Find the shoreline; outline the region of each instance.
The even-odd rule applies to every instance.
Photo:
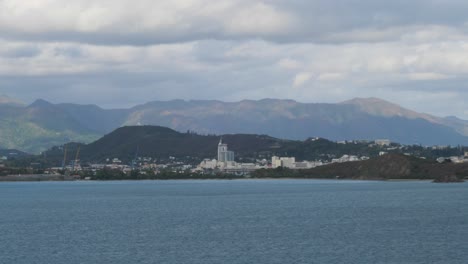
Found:
[[[11,176],[4,176],[9,178],[7,179],[1,179],[4,177],[0,176],[0,184],[4,182],[6,183],[19,182],[111,182],[142,181],[198,181],[221,180],[225,181],[248,180],[255,180],[262,181],[275,180],[279,181],[284,180],[299,180],[330,181],[334,181],[338,182],[343,181],[352,181],[375,182],[373,181],[382,182],[433,182],[433,179],[346,179],[324,178],[299,178],[295,177],[287,178],[234,178],[230,179],[222,178],[208,178],[178,179],[177,178],[171,179],[134,179],[96,180],[92,180],[60,179],[56,178],[65,176],[55,176],[48,178],[42,179],[38,177],[31,178],[22,175],[20,179],[12,179]]]

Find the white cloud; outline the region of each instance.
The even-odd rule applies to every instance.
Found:
[[[244,6],[236,12],[228,19],[225,22],[225,26],[227,33],[238,34],[247,34],[256,35],[259,33],[267,35],[276,35],[287,34],[287,31],[292,29],[295,22],[292,16],[262,2],[255,3],[253,0],[253,4]]]
[[[283,35],[293,27],[294,17],[286,12],[275,7],[267,2],[259,1],[237,0],[233,1],[227,0],[212,1],[208,0],[141,0],[137,1],[123,0],[79,0],[73,1],[51,0],[34,0],[28,1],[2,0],[0,4],[0,30],[3,34],[20,38],[26,38],[55,39],[63,41],[75,41],[91,43],[124,44],[140,43],[145,44],[155,44],[163,42],[177,42],[181,40],[197,40],[209,38],[248,37],[256,36],[266,37]]]
[[[163,70],[168,71],[176,69],[177,71],[194,70],[198,69],[203,66],[198,63],[191,57],[195,43],[156,45],[140,47],[124,46],[107,46],[87,45],[72,43],[38,43],[33,46],[39,50],[32,56],[12,56],[16,50],[20,51],[26,47],[29,47],[27,43],[21,42],[16,43],[0,41],[0,75],[17,75],[21,76],[34,75],[42,76],[53,75],[62,75],[103,72],[115,71],[138,72],[151,72]]]
[[[307,72],[303,72],[299,73],[294,77],[293,86],[298,87],[303,85],[307,82],[312,78],[312,74]]]

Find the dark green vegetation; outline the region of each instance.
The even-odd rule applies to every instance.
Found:
[[[119,158],[125,164],[130,164],[135,157],[150,157],[157,160],[160,164],[168,161],[170,156],[185,164],[199,164],[201,160],[207,158],[211,159],[216,158],[217,145],[221,137],[236,154],[236,162],[254,162],[258,159],[269,159],[273,156],[287,156],[294,157],[298,160],[316,160],[329,161],[333,158],[338,158],[345,154],[352,155],[374,157],[378,156],[380,151],[388,151],[386,147],[376,146],[366,142],[360,142],[341,144],[324,139],[308,139],[303,141],[293,140],[283,140],[264,135],[257,135],[241,134],[217,136],[213,135],[201,135],[191,132],[181,133],[165,127],[149,126],[136,126],[134,127],[122,127],[106,135],[102,138],[90,144],[69,143],[64,147],[55,147],[37,156],[30,156],[9,160],[10,166],[21,167],[28,166],[33,163],[43,168],[61,166],[66,148],[67,152],[67,164],[74,159],[80,147],[79,158],[83,164],[88,163],[105,163],[107,159]],[[463,155],[463,151],[468,150],[464,148],[451,148],[440,150],[435,150],[418,146],[406,146],[392,145],[392,153],[410,153],[415,156],[425,157],[434,160],[439,157],[456,156]]]
[[[71,172],[60,171],[59,173],[50,175],[44,174],[44,170],[41,170],[29,168],[0,168],[0,181],[50,181],[48,180],[57,181],[86,180],[97,180],[101,181],[112,180],[173,180],[178,179],[182,180],[197,179],[245,179],[244,176],[222,173],[207,174],[197,173],[193,173],[189,171],[176,172],[169,170],[162,170],[156,173],[151,170],[136,170],[126,173],[120,170],[105,168],[95,172],[91,171],[82,171],[70,173]]]
[[[0,182],[5,182],[3,181],[11,182],[16,181],[14,182],[21,181],[68,181],[75,180],[74,178],[62,175],[56,174],[52,175],[36,174],[13,174],[9,175],[0,175]]]
[[[245,177],[235,175],[218,173],[219,174],[200,174],[196,173],[184,172],[179,173],[170,171],[162,171],[156,174],[151,171],[134,171],[130,173],[123,173],[122,171],[109,169],[104,169],[99,171],[95,174],[83,174],[81,177],[83,178],[88,177],[92,180],[172,180],[177,179],[181,180],[198,179],[241,179]]]
[[[290,100],[278,100],[268,99],[256,101],[247,100],[230,103],[215,101],[187,101],[177,100],[165,102],[153,102],[127,109],[106,110],[94,105],[52,104],[43,100],[38,100],[30,105],[26,106],[8,98],[0,97],[0,148],[14,148],[33,153],[38,153],[51,147],[70,142],[90,143],[121,126],[143,124],[169,127],[178,131],[195,131],[202,134],[228,134],[232,133],[251,134],[265,134],[280,138],[302,140],[312,137],[321,137],[333,140],[370,139],[387,138],[399,143],[431,145],[435,144],[468,144],[468,122],[454,118],[441,118],[414,112],[375,98],[353,100],[337,104],[300,103]]]
[[[336,179],[382,180],[398,179],[402,180],[407,179],[432,180],[437,179],[437,181],[461,181],[468,176],[468,164],[443,163],[441,164],[436,162],[398,154],[390,154],[364,161],[341,163],[337,163],[306,170],[292,170],[281,168],[270,170],[259,170],[253,173],[250,177],[259,178],[313,178]]]
[[[217,145],[221,139],[229,145],[229,149],[235,151],[238,161],[254,161],[259,158],[269,158],[274,155],[285,156],[294,156],[298,159],[311,160],[327,158],[323,156],[323,152],[335,156],[351,152],[357,152],[361,154],[374,155],[378,154],[379,148],[369,148],[368,144],[352,145],[343,145],[323,139],[299,141],[279,139],[264,135],[240,134],[218,136],[214,135],[200,135],[192,132],[180,133],[169,128],[153,126],[122,127],[97,141],[82,147],[83,158],[95,161],[102,161],[106,158],[117,157],[128,163],[137,154],[142,157],[151,157],[159,159],[164,159],[171,156],[190,162],[190,158],[198,163],[205,158],[216,158]]]
[[[44,164],[44,166],[61,166],[66,147],[68,155],[68,160],[74,159],[80,147],[80,159],[83,163],[88,162],[100,163],[104,162],[109,158],[118,158],[128,165],[136,156],[157,158],[160,163],[167,161],[172,156],[187,164],[197,164],[205,158],[216,158],[217,146],[221,137],[236,154],[236,161],[251,162],[257,159],[269,159],[273,156],[293,156],[300,160],[308,160],[329,159],[333,157],[339,157],[345,154],[351,154],[375,156],[383,149],[376,146],[370,148],[368,143],[352,144],[340,144],[323,139],[299,141],[278,139],[264,135],[251,135],[243,134],[216,136],[212,135],[199,135],[191,132],[181,133],[165,127],[149,126],[138,126],[134,127],[123,127],[88,145],[73,143],[68,144],[64,147],[55,147],[38,156],[17,160],[16,166],[25,166],[29,163],[34,162]]]
[[[0,149],[0,157],[5,157],[9,158],[22,157],[29,156],[30,154],[14,149]]]
[[[22,168],[3,167],[0,167],[0,178],[1,176],[14,175],[29,174],[33,174],[37,173],[37,171],[33,169],[24,167]]]

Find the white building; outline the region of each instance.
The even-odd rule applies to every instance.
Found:
[[[295,164],[296,162],[294,157],[281,157],[273,156],[272,159],[272,168],[284,167],[289,168],[295,168]]]
[[[234,152],[228,150],[228,145],[223,143],[221,139],[218,145],[218,162],[233,162],[235,157],[234,156]]]
[[[313,168],[324,165],[322,161],[307,161],[297,162],[294,157],[281,157],[273,156],[272,159],[272,168],[275,169],[273,168],[283,167],[291,169],[308,169]]]
[[[377,141],[376,139],[374,143],[377,145],[382,146],[389,146],[391,145],[391,141],[388,139],[378,139]]]
[[[217,166],[217,161],[216,159],[210,160],[211,159],[206,159],[202,161],[199,166],[200,167],[204,169],[215,169]]]
[[[203,160],[198,167],[198,168],[203,170],[208,169],[215,169],[224,170],[224,171],[229,168],[234,168],[238,165],[237,164],[234,160],[234,152],[228,150],[228,145],[222,142],[222,138],[218,144],[217,155],[218,159],[212,159],[214,160],[207,159]]]

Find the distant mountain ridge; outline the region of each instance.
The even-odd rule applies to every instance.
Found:
[[[420,113],[410,110],[401,107],[401,106],[386,101],[378,98],[355,98],[341,103],[344,104],[350,104],[358,106],[361,110],[371,115],[389,117],[395,117],[395,116],[408,118],[411,119],[421,119],[437,124],[444,125],[449,127],[454,128],[461,134],[468,137],[468,121],[460,119],[454,116],[445,117],[445,118],[435,116],[424,113]]]
[[[226,102],[211,100],[199,100],[189,101],[179,100],[150,102],[127,109],[104,109],[95,105],[61,104],[53,104],[44,100],[38,100],[29,105],[14,102],[18,100],[10,99],[0,100],[0,148],[12,148],[35,153],[71,141],[89,143],[122,126],[143,125],[154,125],[167,127],[184,132],[188,130],[203,134],[229,134],[233,133],[256,134],[265,134],[278,138],[302,140],[311,137],[323,137],[331,140],[372,139],[386,138],[396,142],[407,144],[442,145],[468,144],[468,121],[452,117],[443,118],[416,112],[377,98],[357,98],[337,104],[313,103],[301,103],[291,100],[269,99],[257,100],[245,100],[237,102]]]
[[[0,95],[0,104],[3,105],[20,106],[25,106],[26,104],[20,101],[13,98],[11,98],[6,95]]]

